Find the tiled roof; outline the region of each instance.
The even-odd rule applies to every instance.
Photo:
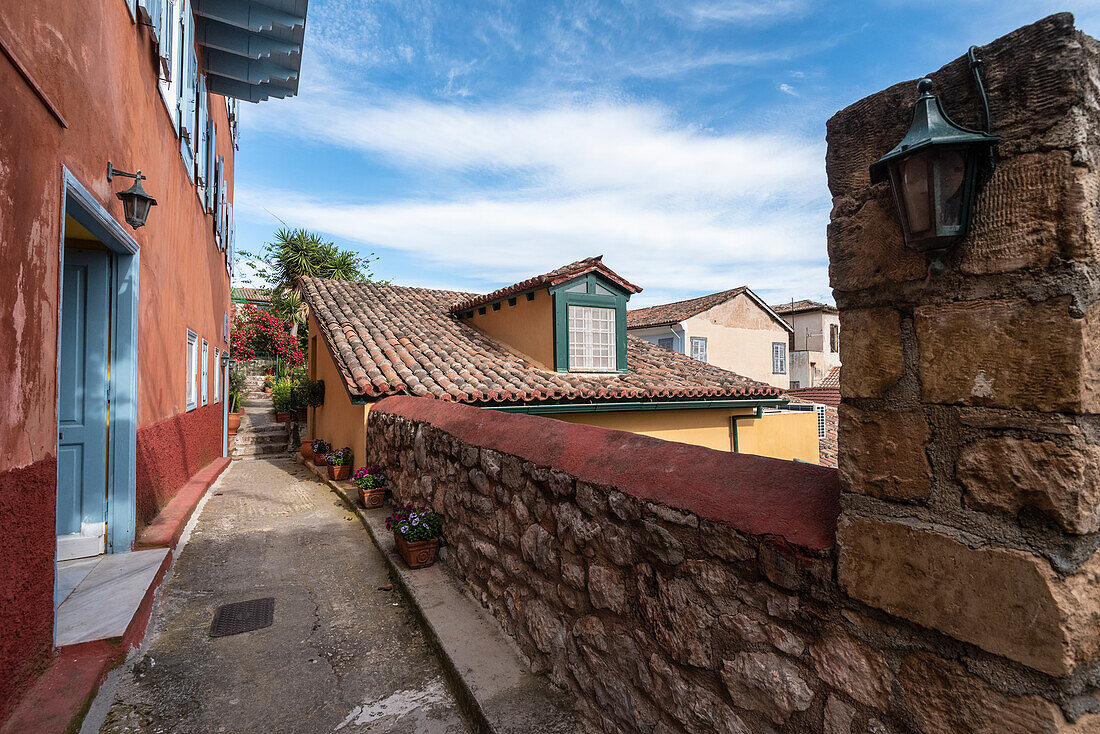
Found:
[[[449,313],[450,305],[470,298],[472,294],[371,283],[302,278],[303,294],[352,396],[373,397],[406,394],[472,403],[588,402],[622,400],[756,397],[777,398],[780,390],[659,347],[632,336],[627,336],[628,373],[558,373],[540,368]]]
[[[549,272],[483,295],[463,294],[463,300],[450,305],[450,312],[455,313],[477,307],[541,287],[550,287],[593,271],[600,273],[630,293],[641,292],[641,288],[627,281],[602,263],[602,255],[577,261],[556,269]]]
[[[632,310],[627,313],[627,329],[665,326],[675,324],[722,303],[748,290],[747,285],[736,288],[691,299],[665,304]]]
[[[816,387],[791,389],[786,391],[785,395],[802,401],[827,405],[833,407],[838,407],[841,401],[841,396],[839,387],[830,387],[814,386]]]
[[[271,294],[268,289],[245,287],[233,287],[231,290],[231,300],[254,302],[270,302],[271,298]]]
[[[831,369],[816,387],[827,387],[839,389],[840,387],[840,376],[841,366],[836,366]]]
[[[793,314],[811,311],[821,310],[830,313],[838,313],[837,307],[826,304],[804,299],[771,306],[772,310],[781,315]]]

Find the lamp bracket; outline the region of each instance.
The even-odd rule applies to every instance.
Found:
[[[114,168],[110,161],[108,161],[107,180],[111,181],[114,177],[119,176],[142,180],[146,180],[146,176],[142,175],[140,169],[135,173],[129,173],[120,169]]]
[[[977,91],[982,105],[983,115],[983,131],[987,134],[991,133],[991,116],[987,97],[980,71],[983,61],[977,56],[978,50],[977,46],[971,45],[967,54],[970,68],[973,74]],[[996,166],[996,159],[991,145],[988,152],[987,164],[983,177],[982,184],[989,180]]]

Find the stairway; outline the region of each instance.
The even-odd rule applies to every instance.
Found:
[[[262,377],[254,381],[250,376],[248,390],[243,397],[244,413],[241,424],[234,439],[230,454],[233,459],[239,460],[273,458],[287,455],[289,438],[285,425],[274,422],[273,406],[271,396],[262,392]]]

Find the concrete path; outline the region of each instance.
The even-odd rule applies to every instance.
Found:
[[[215,487],[156,604],[145,645],[100,692],[100,699],[112,700],[101,732],[348,732],[467,732],[467,727],[416,622],[397,592],[377,588],[390,585],[382,558],[351,513],[307,469],[287,459],[235,462]],[[210,638],[208,634],[215,608],[223,604],[270,596],[276,598],[273,626],[229,637]],[[106,703],[98,699],[86,723]]]

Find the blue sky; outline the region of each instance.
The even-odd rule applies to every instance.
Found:
[[[651,305],[747,284],[772,304],[797,297],[830,300],[825,239],[830,203],[824,171],[825,122],[834,112],[897,81],[920,77],[979,45],[1056,11],[1070,10],[1083,31],[1100,36],[1100,0],[948,0],[847,2],[830,0],[588,0],[576,2],[462,2],[415,0],[310,0],[299,97],[244,106],[236,175],[237,248],[257,249],[280,223],[317,230],[344,247],[380,256],[375,273],[398,284],[485,292],[589,255],[604,254],[607,265],[644,288],[630,306]]]

